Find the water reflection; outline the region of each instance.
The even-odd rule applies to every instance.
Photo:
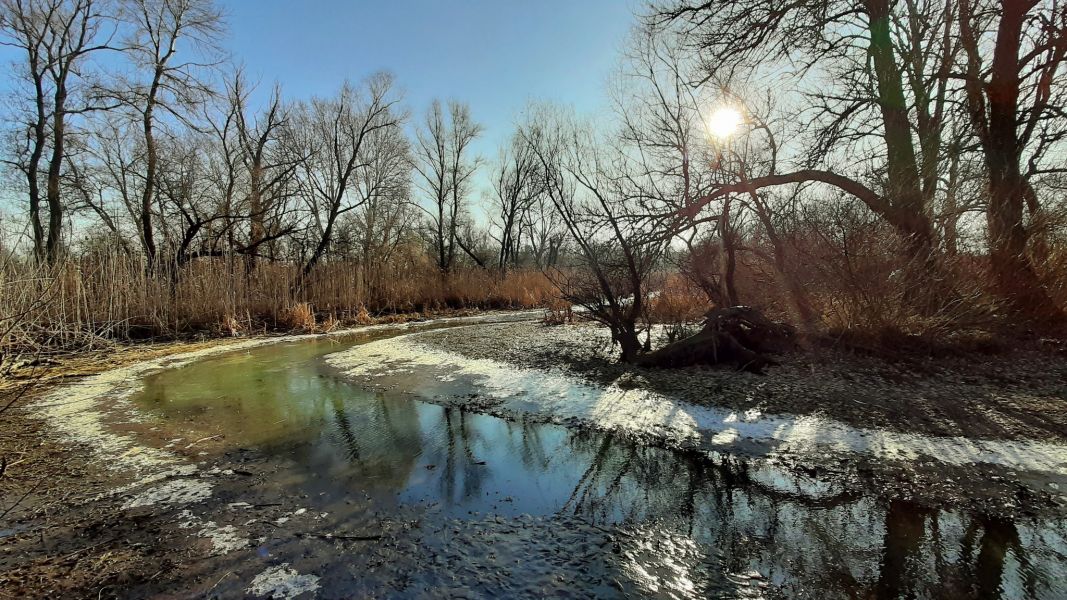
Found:
[[[589,524],[625,526],[637,532],[613,550],[619,571],[634,579],[650,576],[641,556],[662,558],[657,577],[671,584],[644,592],[685,596],[712,589],[761,590],[754,582],[769,585],[787,595],[868,598],[981,597],[986,598],[1062,598],[1067,526],[1061,521],[1014,522],[987,516],[924,510],[906,500],[883,501],[835,491],[832,485],[782,485],[783,474],[744,465],[718,466],[700,458],[633,444],[613,436],[524,421],[509,421],[359,388],[334,377],[319,359],[342,347],[322,341],[269,347],[199,363],[148,378],[140,403],[165,419],[179,422],[190,438],[224,433],[228,442],[277,456],[287,472],[278,478],[279,493],[306,494],[313,509],[336,511],[340,499],[359,496],[373,499],[379,510],[423,510],[442,517],[545,515],[576,516]]]

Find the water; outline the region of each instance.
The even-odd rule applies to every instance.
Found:
[[[378,595],[385,586],[402,595],[421,586],[462,585],[487,594],[491,588],[480,568],[465,583],[456,564],[488,562],[488,569],[497,569],[498,554],[517,557],[502,585],[520,585],[547,577],[575,571],[565,587],[576,593],[700,597],[938,598],[943,597],[1022,598],[1066,598],[1067,526],[1062,520],[1008,520],[994,516],[922,509],[912,502],[858,496],[816,479],[792,490],[766,469],[718,466],[702,458],[635,444],[610,435],[521,420],[511,421],[419,401],[402,395],[368,391],[338,378],[322,357],[373,338],[365,336],[343,341],[314,341],[276,345],[212,359],[148,377],[138,404],[190,440],[223,433],[229,449],[249,449],[273,465],[268,492],[301,500],[308,510],[327,515],[331,530],[365,531],[383,518],[412,519],[419,525],[403,534],[417,537],[418,554],[428,548],[448,557],[432,563],[396,552],[364,569],[342,568],[339,559],[303,555],[323,577],[323,591]],[[563,567],[524,560],[537,552],[564,558]],[[461,537],[477,551],[457,554]],[[273,552],[296,552],[290,544],[267,548]],[[589,540],[603,540],[603,547],[587,548]]]

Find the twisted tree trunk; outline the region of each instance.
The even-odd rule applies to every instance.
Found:
[[[671,368],[699,365],[735,364],[739,369],[761,374],[765,366],[777,364],[768,354],[781,352],[791,347],[796,332],[792,326],[772,321],[755,309],[743,306],[718,308],[708,312],[702,330],[698,333],[638,357],[634,362],[639,366]]]

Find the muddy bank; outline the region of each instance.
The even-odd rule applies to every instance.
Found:
[[[499,360],[513,365],[548,370],[562,369],[601,385],[647,389],[698,405],[724,407],[740,412],[755,410],[765,413],[821,414],[857,427],[875,426],[909,433],[994,439],[1030,439],[1058,442],[1067,441],[1067,356],[1036,352],[942,358],[920,370],[875,359],[827,351],[786,355],[763,376],[723,368],[647,369],[619,364],[605,329],[588,325],[545,327],[537,323],[513,323],[461,330],[442,331],[420,336],[420,342],[469,357]],[[654,347],[666,340],[653,340]]]
[[[150,485],[114,473],[88,459],[92,450],[47,442],[35,458],[46,479],[6,522],[15,525],[0,536],[0,598],[140,598],[151,597],[258,598],[427,597],[692,597],[706,594],[743,597],[748,590],[765,598],[787,598],[782,586],[737,557],[724,564],[723,554],[665,529],[592,524],[585,518],[563,515],[502,517],[475,513],[460,519],[431,508],[384,511],[363,489],[353,488],[345,495],[313,496],[287,484],[296,464],[251,450],[226,450],[206,442],[205,450],[180,451],[188,461],[200,460],[199,468],[167,474]],[[209,489],[210,495],[173,494],[176,489]],[[28,444],[36,420],[20,421]],[[29,482],[21,478],[4,486],[5,493]]]

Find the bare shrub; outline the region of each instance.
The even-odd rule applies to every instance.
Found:
[[[360,306],[355,317],[355,322],[362,325],[365,325],[373,323],[373,318],[372,318],[364,305],[360,305]]]
[[[573,305],[569,302],[561,298],[554,298],[544,303],[544,314],[541,321],[544,325],[554,326],[568,324],[573,324],[574,320],[573,311]]]
[[[704,291],[690,279],[678,273],[664,274],[657,288],[651,295],[648,308],[648,317],[651,322],[665,324],[668,341],[672,342],[685,337],[695,331],[694,324],[699,323],[710,307],[708,300]]]

